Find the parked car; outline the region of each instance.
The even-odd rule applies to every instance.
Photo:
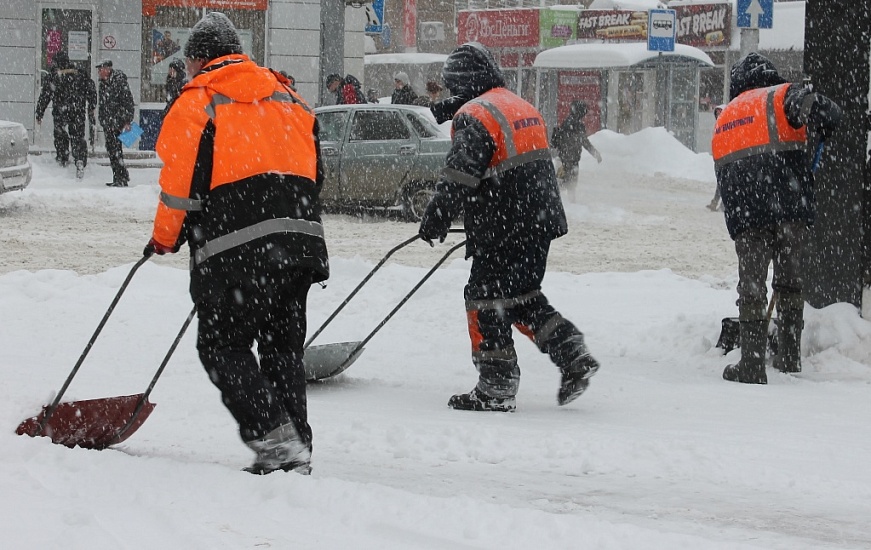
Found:
[[[0,194],[10,191],[23,189],[30,183],[32,176],[32,168],[28,159],[29,147],[29,139],[25,127],[19,123],[0,120]]]
[[[451,144],[450,138],[436,123],[429,109],[417,106],[384,104],[353,104],[320,107],[315,110],[320,130],[320,145],[326,180],[321,195],[323,204],[328,208],[332,206],[399,211],[407,221],[419,221],[432,195]]]

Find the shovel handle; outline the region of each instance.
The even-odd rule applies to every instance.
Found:
[[[112,440],[106,445],[109,446],[122,440],[127,431],[135,424],[138,417],[144,406],[147,402],[150,395],[157,382],[186,331],[193,319],[196,313],[196,306],[195,304],[181,328],[152,379],[147,389],[142,395],[136,405],[129,421],[120,429]]]
[[[141,259],[134,264],[93,334],[72,370],[50,406],[46,411],[35,435],[40,435],[44,429],[48,421],[56,409],[59,403],[89,352],[128,285],[136,272],[150,257],[150,255],[144,255]]]
[[[394,308],[370,333],[365,339],[358,343],[354,349],[340,365],[324,378],[328,378],[344,370],[346,365],[356,357],[363,348],[374,336],[399,310],[413,295],[435,272],[448,258],[452,254],[467,243],[465,239],[450,248],[430,270],[426,274],[405,296]]]
[[[303,349],[308,348],[318,335],[320,335],[323,331],[351,300],[358,292],[386,262],[393,254],[399,250],[420,239],[420,235],[415,235],[397,245],[388,251],[385,255],[358,285],[351,292],[338,307],[312,335],[304,345]],[[464,232],[464,229],[449,229],[450,233]]]

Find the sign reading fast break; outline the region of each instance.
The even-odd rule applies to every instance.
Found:
[[[487,47],[538,47],[540,42],[539,27],[539,9],[517,9],[511,10],[460,11],[458,15],[458,43],[478,42]]]

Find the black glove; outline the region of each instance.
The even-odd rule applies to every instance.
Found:
[[[430,244],[430,246],[434,246],[434,240],[438,239],[440,243],[444,242],[450,228],[451,223],[451,219],[446,219],[442,216],[440,208],[428,208],[421,221],[419,232],[420,238]]]
[[[169,253],[176,253],[178,250],[178,248],[169,247],[164,245],[152,238],[146,246],[143,252],[143,256],[149,257],[155,254],[159,255],[163,255]]]
[[[439,125],[452,119],[456,113],[469,99],[458,96],[451,96],[430,106],[431,111]]]
[[[836,103],[827,97],[818,93],[812,107],[808,119],[808,127],[818,135],[822,141],[826,141],[833,131],[839,126],[842,115],[842,110]]]

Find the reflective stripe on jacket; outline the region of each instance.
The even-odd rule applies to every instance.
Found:
[[[496,150],[491,159],[486,173],[480,179],[448,167],[444,171],[446,177],[475,189],[482,180],[531,162],[551,159],[546,127],[542,116],[531,104],[522,100],[505,88],[495,88],[468,102],[459,109],[456,116],[465,115],[471,116],[481,122],[496,144]]]
[[[784,107],[784,100],[790,84],[783,84],[766,88],[758,88],[744,92],[728,104],[717,118],[715,130],[712,140],[712,151],[715,163],[718,167],[740,159],[759,154],[804,150],[807,137],[805,127],[793,128],[787,120]]]
[[[313,131],[315,119],[305,102],[294,92],[277,81],[268,70],[257,66],[244,55],[231,55],[212,61],[184,87],[183,92],[166,117],[157,144],[157,152],[165,164],[160,176],[161,195],[155,219],[153,238],[169,247],[182,240],[181,232],[188,211],[202,211],[202,201],[192,193],[192,183],[202,167],[197,162],[202,160],[198,145],[208,126],[214,130],[208,191],[264,174],[296,176],[311,180],[313,187],[317,176],[317,155]],[[276,232],[295,231],[295,223],[271,224]],[[241,235],[250,235],[252,240],[265,235],[261,231],[237,231]],[[208,246],[207,241],[201,248],[208,250],[227,251],[227,247]],[[210,256],[197,253],[194,261],[199,264]],[[239,242],[239,235],[232,241],[243,245],[247,240]],[[306,226],[306,233],[311,234],[311,229]]]

